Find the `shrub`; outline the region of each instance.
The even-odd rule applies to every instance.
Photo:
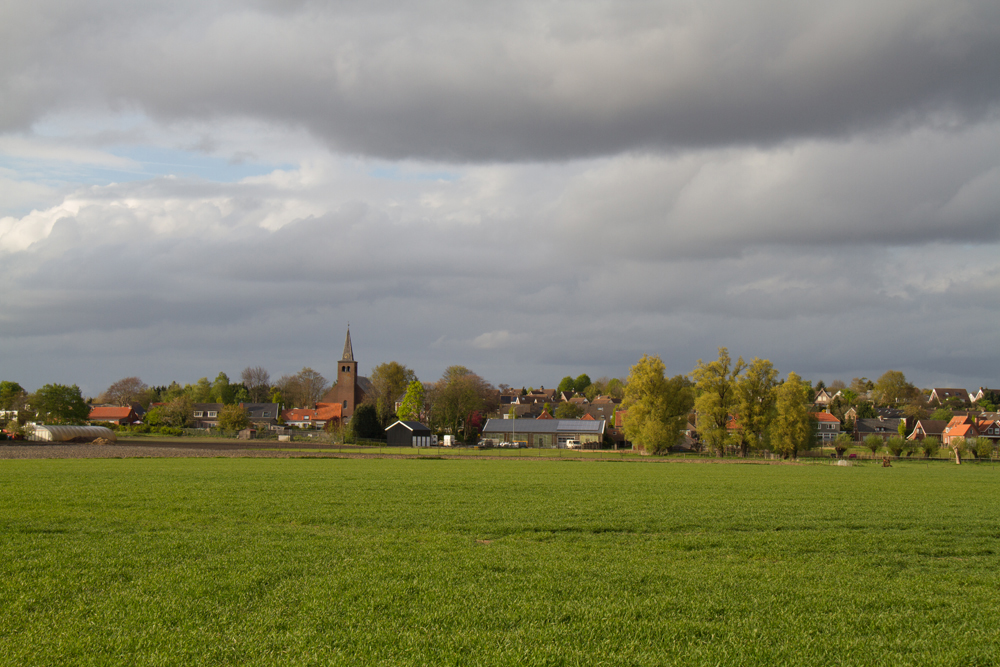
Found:
[[[874,456],[878,449],[883,446],[883,440],[880,436],[876,435],[870,435],[864,438],[864,446],[870,450]]]
[[[906,445],[905,440],[898,436],[892,436],[886,443],[886,447],[894,457],[899,457],[903,451]]]
[[[847,433],[841,433],[834,439],[833,446],[838,457],[838,458],[842,458],[847,449],[852,445],[852,437]]]
[[[985,437],[980,437],[976,439],[975,449],[976,457],[981,459],[985,458],[991,458],[994,451],[994,447],[992,441]]]
[[[926,437],[922,442],[922,449],[926,458],[930,458],[937,455],[940,449],[940,443],[937,437]]]

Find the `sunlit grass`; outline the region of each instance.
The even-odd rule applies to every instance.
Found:
[[[0,468],[0,664],[814,664],[994,664],[998,658],[1000,473],[988,467],[898,463],[894,468],[508,460],[174,459],[4,461]]]

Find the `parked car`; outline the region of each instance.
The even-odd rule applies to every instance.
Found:
[[[582,449],[582,443],[577,440],[568,440],[566,443],[566,447],[569,449]]]

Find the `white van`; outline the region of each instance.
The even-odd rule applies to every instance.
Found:
[[[569,449],[582,449],[582,443],[577,440],[568,440],[566,443],[566,447]]]

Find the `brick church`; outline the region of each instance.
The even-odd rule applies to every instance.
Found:
[[[350,332],[348,327],[342,359],[339,362],[336,383],[320,401],[324,403],[339,403],[342,407],[342,418],[346,420],[352,417],[355,408],[363,402],[370,392],[371,386],[369,379],[358,375],[358,364],[354,358]]]

